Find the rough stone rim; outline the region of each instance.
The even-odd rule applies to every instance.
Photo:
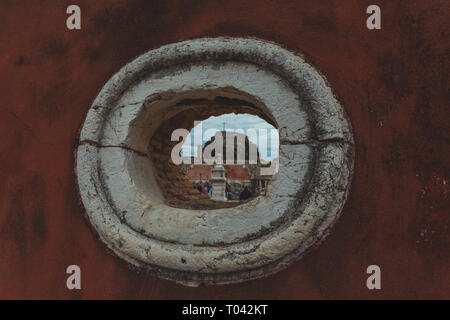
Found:
[[[156,114],[167,113],[178,109],[178,101],[195,96],[210,97],[237,97],[242,100],[248,100],[266,116],[273,118],[275,125],[279,127],[275,120],[280,114],[280,110],[286,111],[286,105],[297,108],[298,104],[293,91],[280,84],[282,79],[250,65],[232,62],[232,65],[214,63],[213,67],[207,63],[202,63],[200,75],[197,68],[185,68],[188,74],[184,77],[182,72],[167,69],[163,72],[170,79],[175,72],[178,85],[171,84],[170,88],[161,85],[166,83],[166,77],[157,77],[157,81],[146,81],[129,89],[125,95],[134,98],[130,105],[128,99],[121,98],[116,107],[106,121],[106,129],[101,142],[101,152],[102,183],[118,216],[133,229],[154,239],[173,243],[215,246],[234,244],[261,237],[274,230],[287,221],[291,212],[286,210],[293,199],[293,193],[298,194],[308,184],[311,173],[312,148],[306,145],[283,145],[281,151],[296,149],[291,155],[297,158],[288,161],[297,165],[280,166],[278,176],[292,177],[292,167],[303,168],[295,180],[300,181],[288,188],[279,185],[279,178],[269,185],[269,196],[255,199],[249,203],[232,208],[214,209],[205,214],[202,210],[194,210],[175,208],[159,203],[147,188],[141,189],[138,197],[133,196],[140,187],[132,182],[140,179],[130,173],[126,164],[130,162],[140,162],[145,152],[151,152],[144,147],[151,139],[151,134],[160,122],[156,120],[152,111],[157,110]],[[276,101],[256,101],[254,96],[248,95],[252,90],[247,87],[248,92],[238,91],[253,81],[257,81],[257,88],[264,88],[264,96]],[[258,80],[246,79],[234,82],[235,75],[241,68],[250,68],[257,73]],[[305,119],[298,116],[295,128],[303,128],[297,138],[302,141],[310,141]],[[203,89],[204,81],[194,84],[190,77],[200,78],[207,73],[208,89]],[[283,96],[285,101],[281,104],[276,97]],[[127,149],[117,148],[111,151],[111,146],[123,146]],[[137,201],[145,206],[132,207]],[[143,99],[143,95],[147,98],[144,103],[134,101]],[[134,94],[137,87],[139,94],[137,100]],[[188,89],[185,84],[182,78],[190,84]],[[147,169],[137,174],[140,178]],[[138,122],[143,119],[152,119],[147,122]],[[107,172],[119,172],[119,178],[114,174]],[[292,113],[288,118],[296,118]],[[153,180],[151,176],[145,182]],[[238,78],[246,78],[243,74]],[[271,110],[277,112],[272,115]],[[116,194],[113,190],[120,190]],[[150,208],[148,212],[144,207]],[[110,154],[103,156],[105,152]],[[291,95],[289,100],[287,94]]]
[[[262,40],[233,38],[203,38],[171,44],[148,52],[125,66],[108,81],[95,100],[87,116],[81,133],[76,162],[78,182],[82,200],[90,220],[107,246],[119,256],[136,266],[145,267],[158,276],[191,285],[197,285],[202,282],[215,283],[238,282],[260,277],[280,270],[296,259],[310,247],[321,240],[330,226],[335,222],[343,206],[349,190],[353,168],[353,141],[351,127],[344,112],[323,77],[301,58],[274,44]],[[186,246],[173,248],[146,238],[121,224],[108,205],[108,201],[103,191],[99,188],[99,178],[92,169],[97,165],[98,151],[95,145],[101,138],[103,120],[108,113],[109,109],[126,89],[134,82],[146,74],[176,64],[191,62],[200,62],[205,60],[235,60],[258,64],[278,74],[288,81],[308,106],[315,132],[315,136],[311,143],[318,151],[315,174],[312,183],[317,182],[329,168],[321,168],[323,160],[328,157],[327,153],[334,150],[328,147],[333,146],[342,154],[334,156],[339,159],[339,181],[335,190],[325,190],[334,201],[315,222],[313,230],[300,236],[294,232],[284,232],[290,229],[295,230],[295,224],[300,222],[308,210],[317,210],[317,199],[325,200],[324,190],[312,184],[308,196],[298,203],[299,217],[292,224],[256,245],[243,244],[240,248],[226,249],[228,256],[245,256],[250,263],[240,265],[230,260],[210,268],[205,263],[205,270],[190,268],[174,260],[184,253],[200,262],[204,260],[224,259],[222,250]],[[338,120],[338,130],[329,130],[317,123],[331,114]],[[264,258],[265,254],[261,247],[267,250],[281,250],[273,257]],[[100,201],[93,205],[90,201],[92,194]],[[182,250],[173,256],[174,250]],[[330,205],[329,199],[324,202]]]

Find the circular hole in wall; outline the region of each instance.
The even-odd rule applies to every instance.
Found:
[[[176,108],[179,112],[162,123],[151,139],[148,151],[154,167],[157,181],[167,204],[174,207],[197,209],[212,209],[233,207],[266,195],[270,181],[277,172],[278,160],[278,132],[275,127],[256,115],[264,113],[254,104],[240,99],[233,99],[217,96],[210,99],[186,99],[177,103]],[[178,142],[177,130],[184,139]],[[266,173],[260,168],[265,168]]]
[[[84,122],[77,151],[77,176],[81,197],[89,218],[102,239],[111,250],[131,264],[148,270],[157,276],[190,285],[239,282],[264,276],[282,269],[299,257],[310,247],[322,239],[340,214],[349,190],[353,166],[353,141],[350,124],[343,109],[323,77],[300,57],[272,43],[254,39],[206,38],[172,44],[150,51],[124,67],[108,81],[95,100]],[[172,140],[173,131],[181,128],[190,131],[195,121],[230,113],[255,115],[273,125],[279,133],[279,153],[277,169],[270,182],[267,195],[232,207],[224,200],[214,207],[186,205],[186,192],[178,189],[190,183],[183,174],[182,167],[171,162],[172,152],[179,139]]]

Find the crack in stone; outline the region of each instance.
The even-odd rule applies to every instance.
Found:
[[[138,150],[136,150],[130,147],[122,145],[102,145],[95,141],[91,140],[82,140],[84,141],[80,141],[77,147],[85,144],[93,146],[97,148],[120,148],[129,151],[133,152],[140,156],[149,158],[149,156],[148,154]]]

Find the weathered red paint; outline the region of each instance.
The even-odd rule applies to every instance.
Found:
[[[67,2],[8,1],[0,1],[0,195],[0,298],[146,298],[150,299],[201,298],[305,299],[316,298],[450,298],[449,173],[448,48],[449,10],[447,1],[375,1],[382,9],[382,30],[370,31],[365,28],[365,10],[371,1],[286,1],[272,0],[215,2],[211,1],[74,1],[82,8],[82,31],[68,31],[65,26]],[[78,195],[74,171],[74,150],[79,128],[95,95],[110,76],[136,56],[160,45],[190,38],[219,35],[252,36],[274,41],[302,54],[327,76],[352,121],[356,144],[356,159],[353,186],[341,218],[321,245],[284,271],[268,278],[229,286],[188,288],[130,269],[124,262],[108,253],[85,217]],[[67,291],[65,269],[72,263],[82,267],[82,291]],[[382,271],[382,290],[367,291],[365,270],[369,264],[378,264]]]

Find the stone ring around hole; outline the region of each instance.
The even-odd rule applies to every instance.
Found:
[[[104,86],[93,103],[82,126],[76,156],[76,173],[81,198],[89,219],[104,243],[118,256],[133,265],[147,270],[157,276],[187,285],[235,283],[262,277],[279,271],[297,259],[310,247],[322,240],[339,216],[350,189],[354,157],[354,144],[351,126],[345,112],[323,76],[299,56],[273,43],[256,39],[238,38],[202,38],[167,45],[147,52],[122,68]],[[175,208],[166,205],[154,176],[155,169],[149,156],[148,144],[167,114],[175,114],[174,107],[178,101],[199,97],[210,99],[221,97],[245,100],[256,106],[256,111],[273,120],[279,130],[280,142],[279,170],[271,185],[269,196],[237,207],[205,211]]]

